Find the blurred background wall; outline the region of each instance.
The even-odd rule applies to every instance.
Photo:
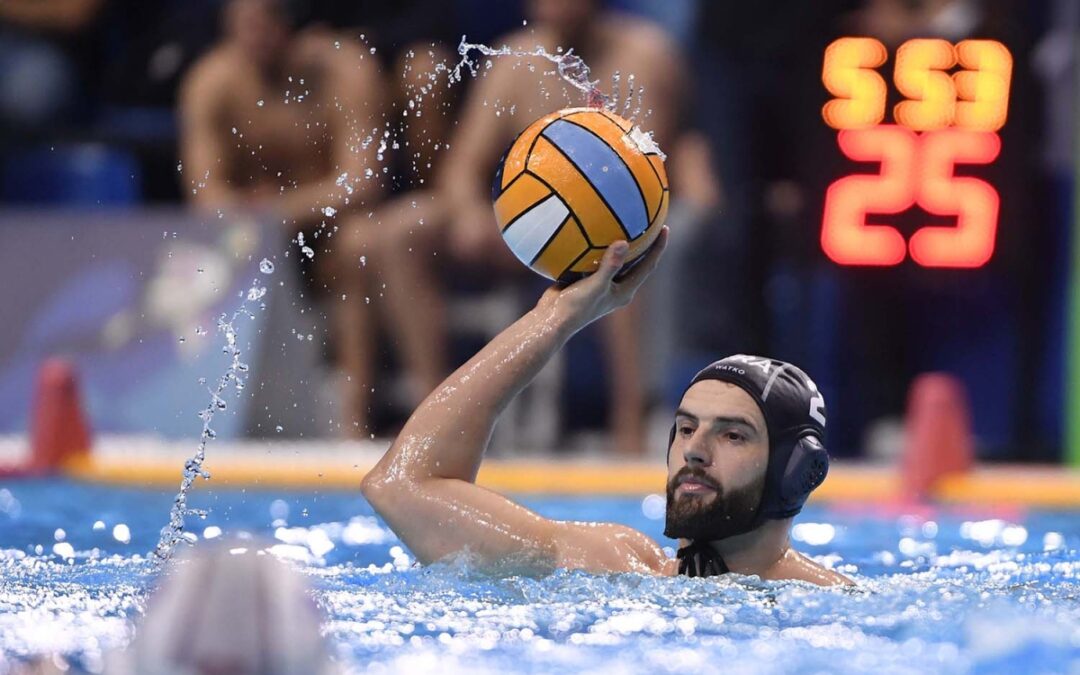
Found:
[[[661,432],[690,375],[711,361],[734,352],[767,354],[798,363],[814,376],[830,403],[830,450],[841,457],[894,453],[909,384],[919,372],[942,371],[959,376],[969,392],[981,458],[993,460],[1059,460],[1065,445],[1067,305],[1074,231],[1077,5],[1069,0],[1029,2],[990,0],[695,2],[691,0],[612,0],[597,9],[653,21],[679,50],[684,91],[677,107],[679,135],[664,139],[673,186],[672,251],[644,310],[646,410]],[[338,393],[341,334],[326,309],[336,298],[299,276],[293,234],[278,232],[274,218],[215,214],[189,207],[193,186],[181,167],[179,90],[194,63],[223,40],[224,0],[4,0],[0,12],[0,282],[6,290],[0,340],[0,433],[23,432],[36,362],[53,352],[75,356],[90,393],[97,430],[182,436],[197,430],[194,412],[204,404],[199,377],[215,378],[223,367],[213,324],[259,276],[256,263],[265,256],[279,261],[264,308],[246,329],[254,375],[226,435],[351,435]],[[997,39],[1014,58],[1008,115],[997,161],[957,171],[989,182],[1001,196],[997,243],[990,261],[976,269],[931,269],[908,260],[891,267],[850,267],[829,260],[819,242],[826,191],[841,175],[877,169],[845,158],[820,112],[830,95],[820,79],[826,46],[845,35],[875,36],[890,52],[881,72],[889,82],[897,47],[912,37]],[[379,60],[387,98],[400,75],[395,55],[412,43],[438,44],[453,65],[459,36],[493,44],[541,10],[529,3],[479,0],[384,2],[285,1],[291,28],[353,42]],[[535,431],[524,442],[564,448],[608,425],[610,401],[604,339],[594,331],[576,338],[526,410],[558,428]],[[475,325],[450,325],[449,367],[462,362],[543,286],[532,282],[509,293],[497,284],[450,288],[454,297],[495,298],[492,303],[450,304],[450,312],[484,314]],[[383,337],[366,434],[391,435],[411,405],[400,358]],[[917,208],[879,219],[909,236],[925,223],[953,222]],[[463,103],[442,110],[452,137]],[[392,196],[418,186],[390,180],[383,188]],[[890,83],[889,108],[901,98]],[[475,87],[466,80],[458,99]]]

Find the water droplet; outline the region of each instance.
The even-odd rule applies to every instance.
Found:
[[[272,274],[274,271],[274,264],[268,259],[264,258],[259,265],[260,272],[264,274]]]
[[[366,266],[366,256],[362,255],[361,255],[359,259],[361,268],[362,267]]]
[[[333,217],[337,213],[336,209],[330,206],[325,206],[322,211],[326,217]]]
[[[280,433],[283,431],[283,427],[281,425],[277,425],[275,428],[276,432]]]
[[[303,246],[301,249],[302,253],[310,259],[314,259],[315,253],[311,248],[307,246]]]
[[[179,337],[178,340],[179,343],[182,344],[186,342],[186,339],[183,337]]]
[[[112,535],[115,540],[121,543],[126,544],[130,543],[131,539],[131,535],[129,527],[125,524],[121,523],[113,527]]]
[[[264,101],[263,99],[259,99],[256,103],[257,106],[259,107],[263,107],[264,105]]]
[[[247,297],[247,301],[257,301],[264,297],[267,291],[266,287],[253,287],[248,290]]]

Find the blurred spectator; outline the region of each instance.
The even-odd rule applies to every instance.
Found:
[[[0,4],[0,127],[7,133],[45,129],[61,121],[74,111],[78,97],[83,93],[83,69],[91,67],[92,29],[106,0],[3,0]]]
[[[224,40],[193,67],[185,79],[180,99],[182,160],[186,192],[194,204],[223,213],[250,210],[266,212],[280,218],[289,237],[307,232],[300,248],[311,247],[317,283],[331,291],[330,317],[338,367],[347,374],[356,372],[356,356],[363,353],[364,295],[359,290],[364,281],[363,267],[348,244],[348,231],[331,238],[336,225],[350,213],[374,208],[383,192],[376,160],[382,129],[384,86],[377,64],[352,41],[323,29],[300,29],[284,0],[230,0],[224,7]],[[344,377],[347,388],[358,384]]]
[[[541,115],[563,107],[583,104],[580,92],[553,75],[551,63],[541,58],[496,59],[468,94],[459,126],[451,140],[450,152],[439,173],[439,190],[413,199],[386,231],[396,233],[383,250],[403,292],[396,298],[387,297],[397,314],[409,317],[418,352],[445,343],[445,331],[441,323],[443,296],[431,268],[432,255],[447,249],[468,273],[512,279],[526,277],[525,270],[502,242],[492,214],[489,185],[497,159],[521,129]],[[527,4],[528,26],[495,42],[528,51],[540,45],[552,53],[571,48],[592,67],[592,77],[606,86],[617,72],[622,72],[622,93],[625,97],[628,74],[635,74],[635,87],[644,89],[644,108],[651,112],[641,123],[654,132],[661,145],[672,140],[682,81],[678,52],[661,29],[645,21],[603,11],[598,0],[530,0]],[[633,310],[614,314],[604,322],[611,400],[611,426],[617,451],[635,457],[644,453],[646,396],[638,332],[639,314]],[[417,376],[426,391],[442,377],[433,366]]]
[[[380,176],[395,196],[373,213],[354,214],[342,229],[340,245],[350,260],[364,258],[364,269],[352,278],[351,293],[371,300],[357,306],[349,325],[351,350],[341,364],[350,377],[344,383],[342,406],[351,416],[350,430],[362,438],[368,435],[377,365],[377,339],[381,326],[389,333],[391,347],[397,348],[405,373],[406,396],[419,399],[445,377],[444,343],[430,338],[442,332],[428,327],[442,324],[439,305],[424,295],[430,284],[417,283],[418,276],[431,274],[430,262],[412,275],[411,252],[405,238],[425,220],[424,210],[431,181],[446,146],[454,98],[443,70],[454,56],[450,45],[459,38],[452,6],[437,0],[412,0],[394,3],[348,0],[318,0],[313,3],[311,19],[362,41],[366,50],[383,66],[388,125],[378,139],[384,146]],[[397,245],[385,246],[396,238]]]
[[[352,42],[336,40],[325,32],[297,30],[282,0],[230,0],[225,7],[225,36],[222,42],[197,62],[183,83],[180,104],[184,177],[196,204],[214,209],[242,207],[269,210],[281,216],[293,234],[336,213],[371,205],[379,193],[378,182],[364,179],[365,169],[374,168],[374,146],[361,140],[373,130],[381,112],[382,90],[377,68]]]
[[[359,40],[378,60],[387,76],[385,85],[389,109],[403,120],[401,153],[394,153],[394,189],[405,190],[426,183],[432,174],[432,164],[438,156],[433,147],[444,143],[450,120],[449,111],[451,90],[436,71],[437,64],[447,65],[453,57],[452,48],[461,37],[453,4],[440,0],[400,0],[391,4],[380,0],[312,0],[311,21],[326,24]]]

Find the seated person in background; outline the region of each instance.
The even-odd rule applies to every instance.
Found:
[[[445,146],[454,89],[447,86],[445,74],[436,73],[436,65],[453,66],[454,48],[461,35],[456,20],[457,12],[453,5],[442,0],[400,0],[390,3],[380,0],[311,0],[311,15],[314,22],[358,41],[380,63],[385,74],[384,90],[389,117],[394,123],[388,128],[400,145],[399,152],[386,152],[392,156],[393,188],[396,193],[427,186],[431,180],[435,161],[441,154],[435,148]]]
[[[353,293],[371,300],[355,307],[356,317],[350,324],[352,350],[344,364],[354,386],[347,388],[343,404],[353,417],[351,428],[359,438],[368,438],[368,419],[375,381],[379,329],[384,327],[403,367],[410,407],[414,406],[447,374],[440,302],[433,296],[435,257],[412,250],[413,232],[424,229],[430,218],[428,206],[433,175],[444,155],[457,87],[447,87],[447,75],[436,71],[437,65],[453,65],[451,42],[460,39],[453,7],[439,0],[412,0],[390,3],[374,0],[317,0],[312,7],[314,20],[360,40],[383,66],[389,138],[384,152],[386,187],[393,194],[371,214],[366,211],[349,215],[337,246],[347,250],[349,259],[365,258],[365,267],[354,280]]]
[[[519,573],[522,567],[544,572],[559,568],[665,575],[712,576],[732,572],[768,579],[798,579],[821,585],[845,584],[851,581],[791,549],[789,528],[810,492],[824,480],[828,459],[821,442],[825,426],[825,404],[813,382],[800,369],[781,361],[738,355],[718,361],[697,374],[684,394],[674,420],[668,449],[666,535],[680,540],[677,559],[668,559],[654,541],[639,531],[617,524],[549,520],[474,483],[497,417],[573,334],[609,313],[627,305],[656,265],[668,239],[666,227],[644,259],[618,282],[613,281],[625,262],[628,247],[624,241],[609,246],[597,272],[568,286],[553,285],[533,309],[498,336],[442,384],[417,409],[384,457],[362,481],[362,494],[423,564],[461,553],[475,557],[481,565]]]
[[[298,30],[293,24],[285,0],[229,0],[224,8],[224,39],[193,66],[184,81],[180,97],[181,147],[185,194],[195,205],[213,210],[251,210],[268,212],[280,219],[289,237],[306,231],[306,243],[316,251],[315,270],[319,283],[330,290],[330,317],[339,368],[350,373],[357,353],[362,352],[357,324],[363,320],[362,265],[343,242],[345,233],[330,236],[349,212],[368,213],[381,198],[383,187],[376,154],[383,123],[384,84],[375,61],[353,42],[325,31]]]
[[[481,75],[465,99],[461,120],[451,139],[450,149],[439,170],[436,190],[410,197],[406,206],[384,216],[384,257],[391,260],[400,293],[387,299],[394,313],[409,316],[418,354],[426,349],[440,359],[446,340],[442,319],[444,301],[430,262],[445,251],[471,268],[503,276],[528,274],[502,241],[493,216],[490,185],[497,160],[517,135],[536,118],[559,108],[584,105],[581,92],[551,73],[555,66],[543,58],[495,58],[491,69],[480,68]],[[495,42],[528,51],[540,45],[555,54],[557,48],[572,49],[592,67],[591,77],[606,89],[616,72],[621,72],[624,99],[629,74],[634,74],[635,88],[644,88],[643,112],[652,109],[648,117],[634,120],[653,133],[661,145],[672,137],[680,90],[680,63],[676,48],[659,28],[645,21],[602,11],[599,0],[528,0],[528,26]],[[611,399],[611,427],[616,451],[627,456],[642,456],[646,399],[635,308],[604,321]],[[426,393],[437,383],[442,364],[432,359],[417,377]],[[636,94],[630,109],[637,107]]]

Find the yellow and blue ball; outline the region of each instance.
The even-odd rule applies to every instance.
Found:
[[[662,155],[655,147],[636,139],[631,122],[609,111],[595,108],[570,108],[546,115],[526,128],[510,146],[497,168],[493,186],[495,216],[505,241],[518,259],[550,280],[571,281],[595,270],[606,248],[616,240],[627,240],[630,245],[628,264],[642,255],[658,235],[668,213],[669,189]]]

